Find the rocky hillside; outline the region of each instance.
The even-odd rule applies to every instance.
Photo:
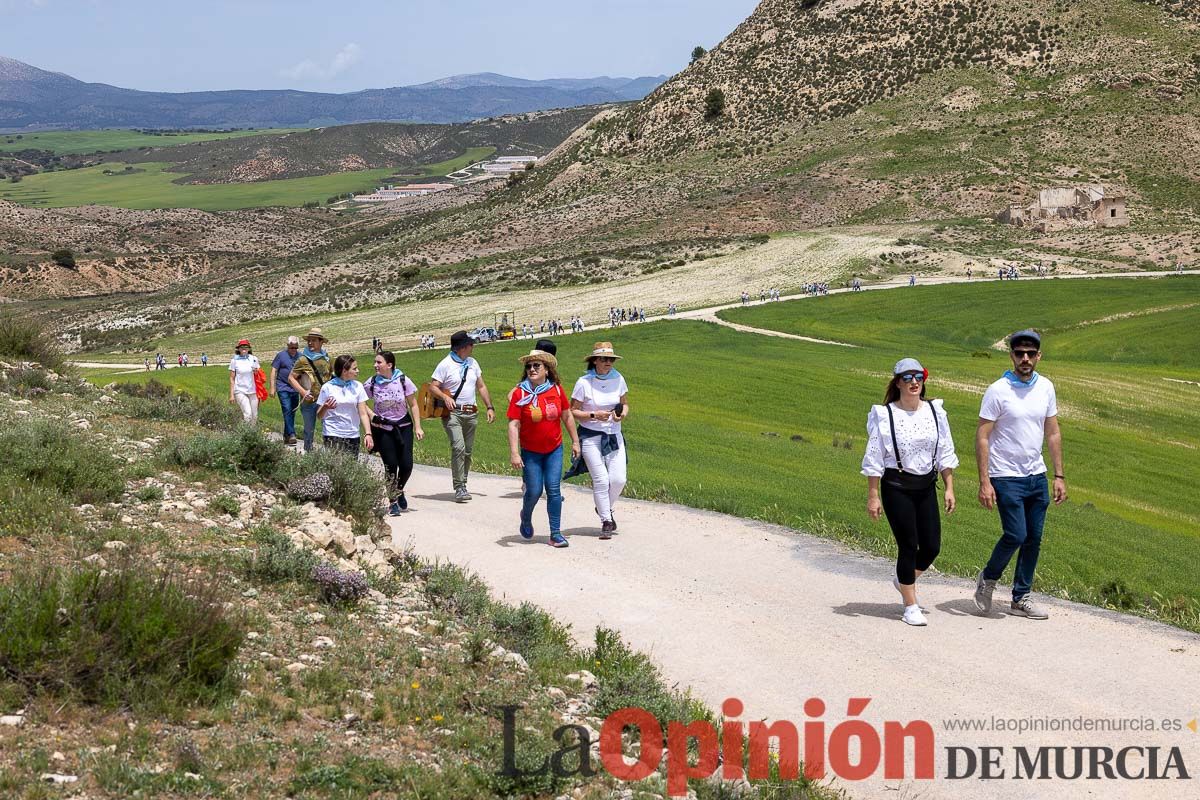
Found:
[[[1086,76],[1091,85],[1102,87],[1133,73],[1148,73],[1155,84],[1194,91],[1200,64],[1186,49],[1176,49],[1171,39],[1185,32],[1186,20],[1197,16],[1196,5],[1169,0],[1144,0],[1167,13],[1138,13],[1138,0],[1068,2],[1048,0],[763,0],[755,12],[717,47],[627,113],[603,141],[614,152],[670,154],[696,144],[709,145],[733,139],[756,146],[772,143],[781,128],[812,125],[846,115],[902,93],[924,76],[968,67],[1011,76],[1039,75],[1049,80],[1069,74]],[[705,105],[709,91],[723,92],[725,109],[719,115]]]
[[[372,123],[328,127],[294,133],[267,135],[105,154],[103,160],[126,163],[168,161],[174,164],[170,171],[188,174],[187,183],[236,183],[322,175],[336,172],[390,167],[417,168],[454,159],[472,148],[492,147],[498,155],[545,155],[605,107],[585,107],[493,118],[476,122],[451,125]]]

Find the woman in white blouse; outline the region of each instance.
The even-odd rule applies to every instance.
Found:
[[[627,458],[621,428],[629,413],[628,387],[624,378],[615,368],[615,361],[622,358],[615,353],[612,342],[596,342],[591,353],[585,359],[589,369],[575,384],[571,397],[571,409],[577,423],[583,459],[591,476],[595,508],[601,522],[601,539],[609,540],[617,529],[613,508],[626,483]]]
[[[924,401],[928,373],[916,359],[906,358],[896,363],[885,396],[885,404],[873,406],[868,418],[868,440],[861,470],[868,480],[867,514],[876,521],[885,513],[898,546],[897,566],[893,584],[902,596],[904,605],[903,622],[922,627],[928,623],[916,599],[916,579],[930,567],[940,550],[941,526],[936,487],[939,472],[945,482],[944,503],[946,514],[953,513],[956,504],[953,486],[953,471],[958,464],[950,429],[941,400]]]

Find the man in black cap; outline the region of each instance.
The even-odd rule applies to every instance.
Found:
[[[1004,532],[984,569],[979,573],[973,602],[983,614],[991,610],[993,590],[1015,552],[1017,556],[1013,584],[1012,615],[1046,620],[1048,613],[1029,598],[1040,550],[1045,516],[1052,496],[1056,506],[1067,499],[1063,466],[1063,457],[1054,385],[1035,370],[1040,360],[1041,335],[1028,328],[1013,334],[1008,341],[1013,368],[987,389],[982,401],[976,439],[976,454],[980,480],[979,500],[985,509],[998,508]],[[1054,469],[1052,490],[1048,484],[1042,450],[1044,441],[1048,443]]]
[[[456,502],[465,503],[471,499],[467,486],[477,422],[477,396],[482,399],[486,407],[486,419],[489,424],[495,421],[494,408],[479,365],[471,356],[475,342],[464,330],[453,333],[450,340],[451,353],[438,364],[432,375],[431,390],[441,401],[449,412],[441,421],[451,444],[451,468]]]

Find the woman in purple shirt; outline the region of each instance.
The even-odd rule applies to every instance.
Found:
[[[390,515],[397,516],[408,508],[404,487],[413,470],[413,439],[423,440],[424,436],[416,406],[417,386],[395,366],[395,355],[390,351],[382,351],[375,356],[374,364],[376,375],[365,383],[367,396],[374,401],[371,429],[375,451],[380,455],[384,464],[387,483]]]

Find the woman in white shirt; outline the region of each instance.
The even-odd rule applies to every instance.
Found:
[[[318,417],[322,420],[323,443],[325,447],[343,450],[356,458],[360,450],[359,430],[366,429],[365,442],[368,450],[373,449],[373,439],[370,430],[371,414],[367,405],[368,397],[363,385],[357,378],[359,371],[355,358],[349,355],[341,355],[334,360],[333,377],[323,385],[317,399]]]
[[[897,566],[893,584],[902,596],[905,608],[902,619],[907,624],[921,626],[928,624],[916,597],[916,580],[932,563],[940,551],[941,525],[936,489],[937,476],[940,472],[945,484],[944,503],[946,514],[953,513],[956,504],[953,486],[953,469],[959,465],[948,422],[941,400],[924,401],[928,373],[916,359],[905,358],[895,364],[892,378],[887,388],[884,405],[873,406],[867,421],[868,439],[861,472],[868,480],[867,514],[876,521],[885,513],[898,546]]]
[[[255,383],[255,373],[260,367],[259,361],[252,353],[252,348],[248,339],[241,339],[236,346],[234,355],[229,364],[230,382],[230,403],[239,407],[244,421],[252,425],[256,424],[259,404]]]
[[[572,412],[578,424],[583,459],[591,476],[596,511],[601,521],[601,539],[610,539],[617,529],[612,507],[625,486],[627,463],[625,445],[621,431],[621,423],[628,415],[627,385],[624,378],[615,368],[615,361],[622,358],[614,353],[612,342],[596,342],[592,352],[585,359],[589,369],[576,383],[572,392]]]

